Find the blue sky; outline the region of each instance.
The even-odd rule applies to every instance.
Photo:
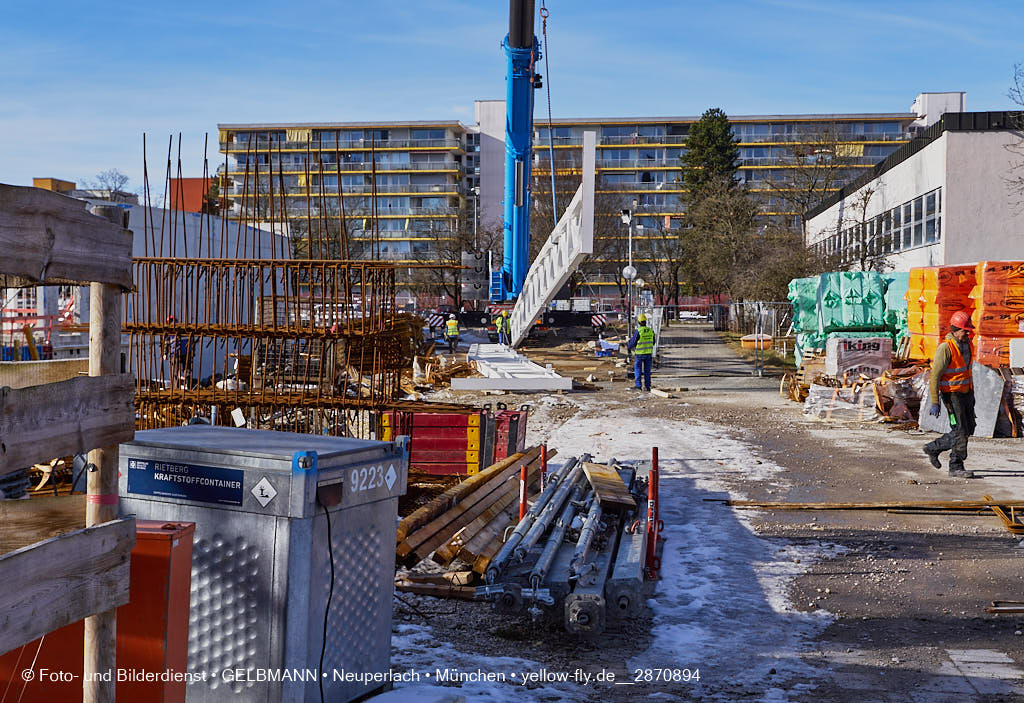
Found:
[[[41,6],[7,0],[0,29],[0,182],[29,185],[34,175],[83,181],[114,167],[131,176],[130,189],[141,186],[143,131],[150,140],[149,170],[162,180],[168,135],[184,133],[183,160],[187,175],[201,175],[203,134],[209,132],[214,145],[217,123],[438,119],[473,121],[473,99],[503,98],[505,62],[499,44],[507,30],[507,0],[362,1],[250,2],[107,2],[95,4],[56,0]],[[918,91],[964,90],[969,110],[1007,110],[1014,64],[1024,60],[1024,4],[1018,0],[863,2],[794,0],[677,1],[549,0],[550,83],[554,117],[693,115],[715,105],[734,115],[751,114],[907,111]],[[535,118],[546,117],[546,96],[540,95]]]

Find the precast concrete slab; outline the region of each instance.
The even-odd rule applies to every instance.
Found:
[[[475,344],[470,347],[467,359],[476,363],[477,370],[485,378],[453,378],[451,382],[451,390],[505,390],[531,392],[566,390],[572,390],[572,379],[560,376],[550,366],[543,367],[531,361],[508,346],[497,344]]]

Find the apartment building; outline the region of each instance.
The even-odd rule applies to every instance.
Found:
[[[227,216],[260,226],[274,220],[300,241],[313,208],[336,219],[343,208],[351,257],[372,256],[407,264],[429,260],[438,243],[453,237],[460,226],[465,226],[467,198],[473,190],[465,174],[476,167],[475,160],[466,153],[472,147],[469,128],[457,121],[413,121],[407,122],[250,124],[219,124],[220,149],[226,160],[220,170],[224,179],[221,193]],[[340,183],[343,201],[338,197]]]
[[[289,210],[293,228],[301,225],[308,193],[317,195],[328,210],[341,182],[350,239],[357,245],[379,236],[381,258],[406,263],[429,261],[440,242],[461,232],[500,228],[503,210],[505,103],[500,100],[476,101],[474,126],[453,122],[223,124],[219,126],[227,180],[223,193],[232,204],[230,216],[259,220],[261,214],[245,209],[257,181],[261,193],[284,190],[283,200],[296,203]],[[832,192],[871,169],[946,112],[963,111],[964,93],[921,93],[908,112],[729,116],[741,150],[738,177],[761,200],[764,221],[798,227],[803,208],[787,194],[787,185],[800,181],[800,173],[829,171],[823,192]],[[551,170],[556,174],[555,190],[563,206],[571,195],[573,176],[579,176],[583,131],[597,132],[597,217],[617,220],[621,209],[631,209],[635,240],[677,228],[684,210],[680,169],[689,131],[700,116],[583,118],[537,119],[534,132],[533,203],[551,200]],[[610,286],[623,262],[606,256],[602,266],[591,265],[593,282]],[[597,226],[598,237],[626,238],[626,227]],[[532,222],[533,236],[544,237],[549,229],[547,220]],[[643,244],[639,244],[637,262],[644,263]]]

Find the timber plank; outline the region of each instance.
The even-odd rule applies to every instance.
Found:
[[[490,524],[485,532],[490,535],[490,540],[487,544],[474,559],[472,570],[481,575],[485,574],[489,565],[493,559],[498,553],[503,545],[502,535],[507,527],[514,524],[513,519],[510,514],[506,520],[498,519]]]
[[[65,380],[88,374],[88,358],[76,358],[56,360],[0,362],[0,387],[21,388]]]
[[[396,552],[398,556],[405,557],[411,554],[416,557],[417,562],[425,558],[435,549],[449,540],[457,531],[471,523],[504,495],[506,491],[512,490],[518,493],[518,467],[511,467],[464,501],[442,515],[429,525],[407,539]],[[535,483],[539,477],[539,460],[535,460],[532,470],[528,468],[528,483]]]
[[[399,524],[397,530],[397,542],[401,543],[407,536],[449,509],[465,496],[469,494],[493,476],[524,457],[524,453],[518,453],[498,462],[444,492],[403,519]]]
[[[11,286],[39,284],[81,284],[93,282],[117,285],[126,290],[132,288],[132,232],[104,218],[89,213],[83,201],[38,188],[0,184],[0,263],[0,285]]]
[[[106,376],[78,377],[58,382],[18,389],[0,388],[0,475],[23,469],[36,463],[45,463],[58,456],[68,456],[102,447],[114,446],[134,438],[134,381],[130,373]]]
[[[472,492],[463,492],[458,502],[448,503],[446,509],[425,525],[419,527],[399,542],[396,554],[401,557],[410,553],[413,549],[443,528],[464,512],[469,507],[475,504],[495,490],[514,473],[518,474],[519,466],[523,461],[534,461],[539,454],[539,447],[531,450],[525,455],[511,462],[505,462],[505,467],[498,472],[487,474],[486,480],[474,482]],[[463,486],[483,474],[480,473],[456,487]]]
[[[461,554],[461,549],[492,521],[509,508],[518,498],[518,486],[514,486],[514,490],[509,490],[472,522],[453,536],[448,542],[435,549],[432,559],[438,564],[446,566]]]
[[[129,518],[105,523],[51,538],[0,556],[0,575],[5,585],[0,591],[0,655],[54,630],[92,615],[111,610],[129,601],[129,556],[135,542],[135,519]]]
[[[602,508],[607,509],[617,507],[636,508],[636,500],[625,486],[619,473],[612,467],[605,465],[583,462],[582,467]]]

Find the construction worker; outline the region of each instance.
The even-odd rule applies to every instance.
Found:
[[[947,410],[951,427],[950,431],[925,445],[924,450],[934,468],[942,469],[939,455],[946,450],[950,451],[948,470],[949,476],[960,478],[974,478],[974,473],[964,469],[964,461],[967,457],[968,440],[975,430],[975,401],[971,371],[972,353],[969,336],[974,327],[968,314],[959,310],[950,317],[950,332],[936,350],[931,370],[929,388],[930,407],[928,411],[932,416],[938,417],[940,412],[940,397]],[[925,406],[922,402],[922,412]]]
[[[192,368],[194,356],[194,340],[191,334],[171,334],[164,337],[163,342],[163,359],[169,361],[171,388],[176,389],[180,387],[191,388],[192,380]],[[176,319],[172,314],[166,318],[165,323],[169,325],[178,323]]]
[[[450,354],[455,354],[459,338],[459,327],[455,314],[450,314],[445,325],[444,336],[448,346]]]
[[[654,331],[647,324],[646,314],[640,314],[637,319],[638,326],[628,344],[628,350],[634,352],[634,377],[636,390],[651,391],[651,384],[652,361],[655,339]],[[641,384],[641,378],[643,378],[643,388]]]
[[[507,310],[502,310],[499,315],[495,318],[494,324],[495,324],[498,336],[498,343],[504,345],[508,345],[510,338],[510,323]]]

